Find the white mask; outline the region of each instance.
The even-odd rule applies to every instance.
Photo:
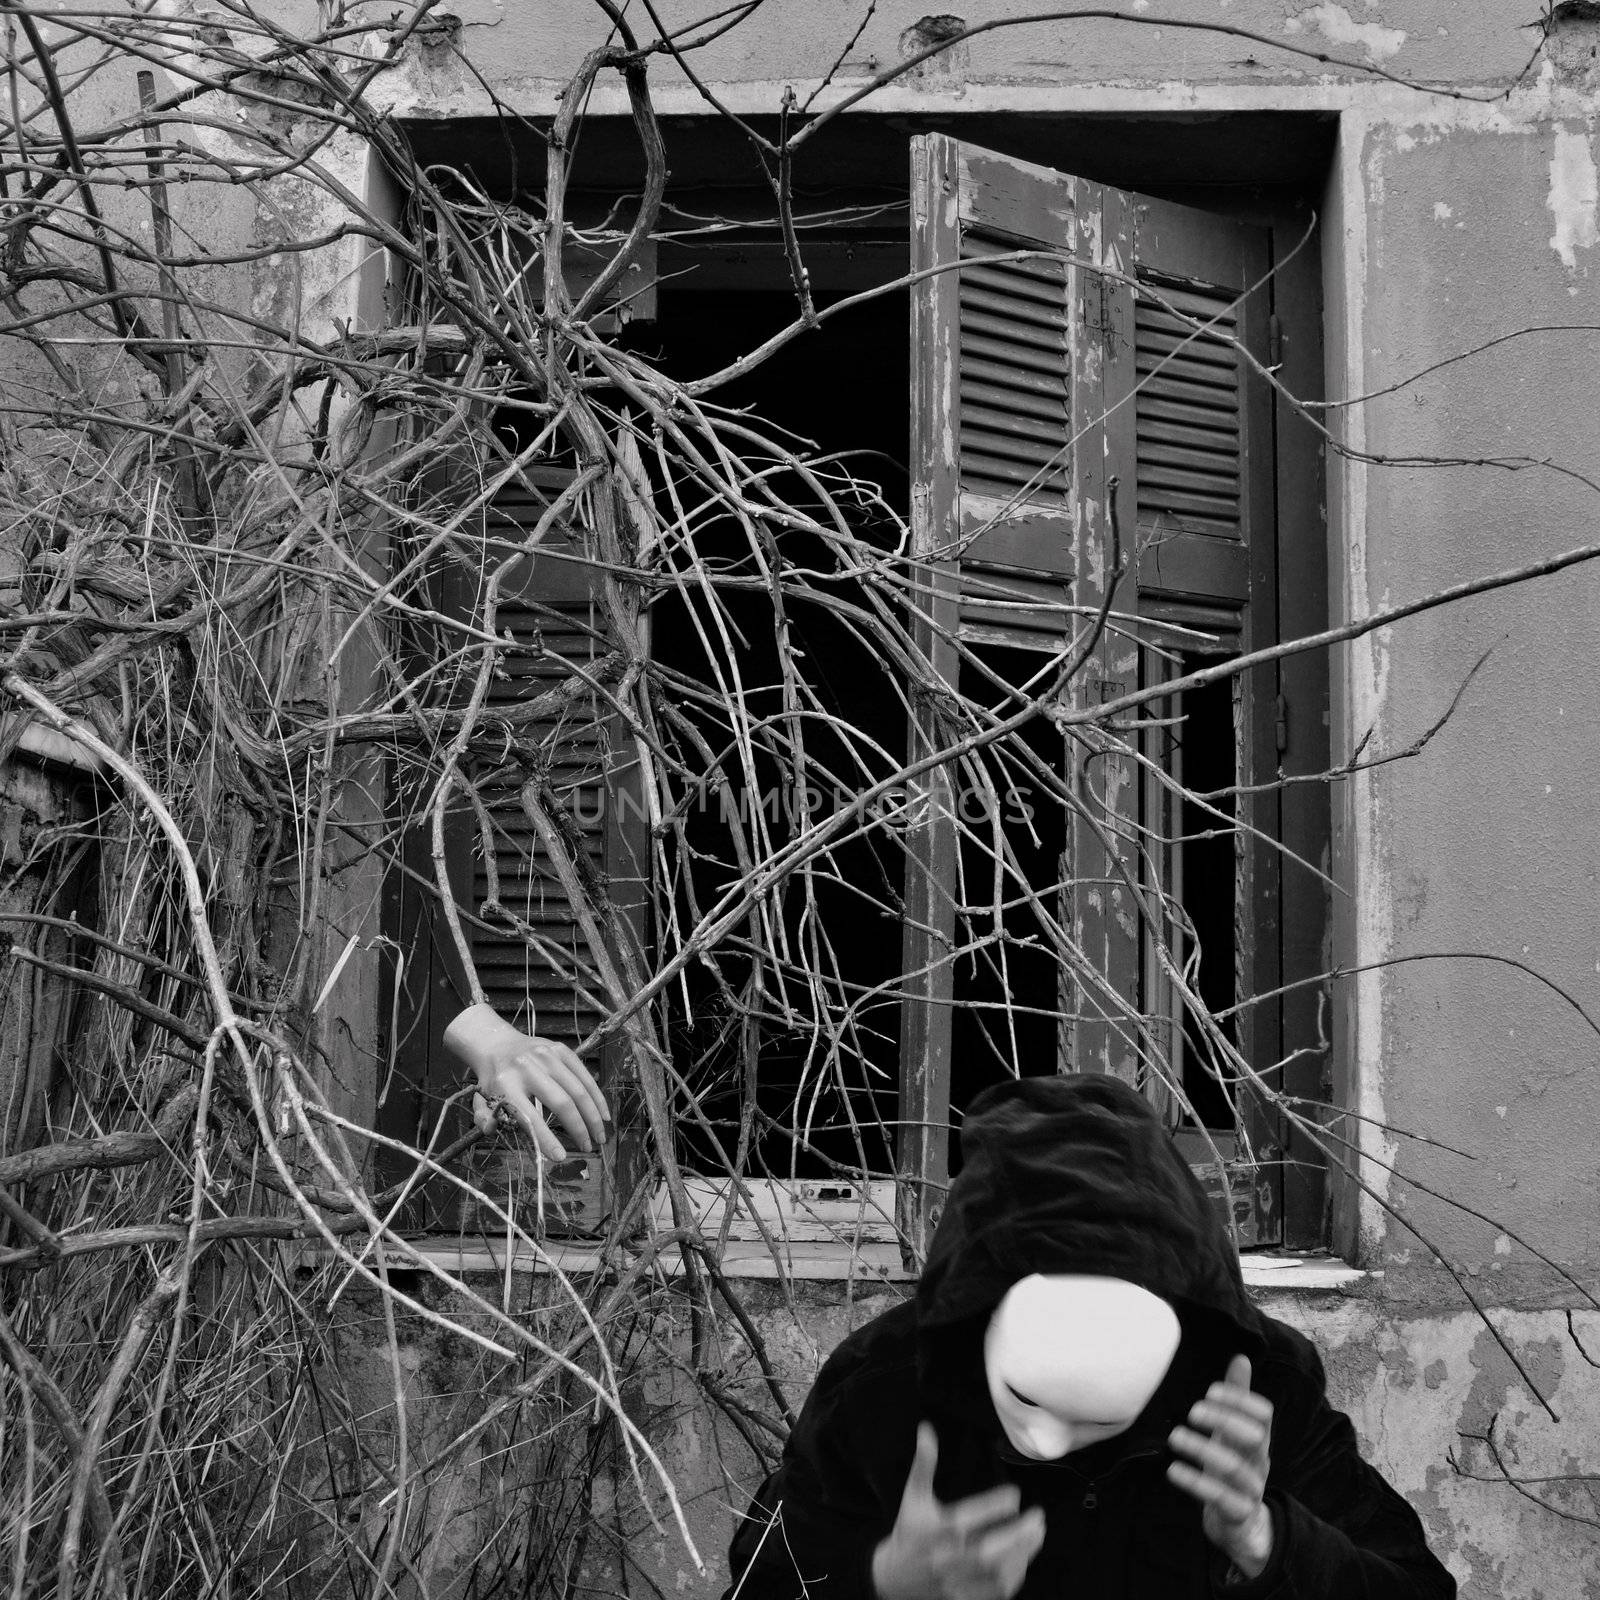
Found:
[[[1135,1284],[1113,1277],[1033,1274],[1009,1289],[990,1319],[983,1345],[989,1393],[1007,1437],[1019,1454],[1049,1461],[1126,1431],[1149,1402],[1170,1367],[1181,1337],[1177,1316],[1169,1304]]]

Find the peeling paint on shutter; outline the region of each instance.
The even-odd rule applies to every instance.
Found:
[[[1071,421],[1070,304],[1066,262],[1044,258],[1009,261],[999,258],[1018,249],[1020,241],[963,230],[957,335],[958,467],[963,532],[973,536],[960,571],[960,631],[963,639],[1057,653],[1070,632],[1070,552],[1064,522],[1034,519],[1016,528],[1017,515],[1047,510],[1065,518],[1071,507]]]
[[[1136,395],[1139,524],[1142,530],[1169,527],[1235,541],[1242,537],[1241,510],[1239,357],[1232,341],[1237,337],[1237,320],[1230,290],[1183,288],[1154,283],[1138,292],[1135,304],[1136,365],[1141,385]]]

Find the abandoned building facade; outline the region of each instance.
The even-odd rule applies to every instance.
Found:
[[[887,562],[906,528],[917,578],[901,632],[871,621],[871,583],[816,576],[832,607],[795,652],[826,682],[810,732],[839,781],[797,797],[758,759],[682,825],[709,864],[683,893],[706,929],[756,865],[721,851],[726,808],[779,860],[807,819],[876,816],[904,860],[887,889],[871,829],[831,857],[816,916],[785,926],[795,970],[826,964],[848,1015],[831,1047],[864,1069],[854,1087],[817,1072],[802,1029],[766,1028],[763,1087],[742,1099],[737,1013],[694,962],[655,977],[662,816],[621,711],[575,715],[568,673],[607,696],[626,678],[597,619],[615,565],[561,530],[586,491],[576,457],[528,454],[548,419],[513,393],[488,424],[509,461],[474,526],[507,551],[536,529],[540,552],[496,576],[491,714],[551,737],[566,818],[489,797],[505,852],[474,865],[470,807],[331,877],[312,930],[330,1103],[387,1141],[396,1177],[461,1082],[438,1039],[473,993],[546,1037],[584,1041],[625,995],[679,990],[674,1194],[653,1188],[637,1215],[666,1228],[690,1201],[750,1324],[663,1312],[680,1346],[759,1335],[792,1403],[848,1329],[907,1293],[958,1154],[961,1107],[999,1073],[1103,1070],[1145,1083],[1142,1052],[1158,1037],[1180,1140],[1236,1225],[1251,1291],[1315,1341],[1369,1454],[1414,1506],[1469,1599],[1600,1596],[1593,1475],[1600,1471],[1600,1049],[1600,562],[1559,558],[1595,543],[1600,445],[1600,14],[1576,4],[1515,18],[1493,0],[1173,0],[1034,20],[1011,0],[964,18],[834,0],[776,0],[723,30],[677,2],[659,10],[694,46],[646,61],[665,195],[648,237],[627,234],[654,171],[623,73],[608,61],[589,80],[564,164],[567,293],[611,344],[677,384],[678,410],[722,407],[720,426],[777,429],[828,481]],[[459,0],[416,31],[367,86],[425,171],[478,205],[548,215],[548,135],[589,52],[622,38],[591,0]],[[231,295],[324,341],[431,324],[442,390],[471,339],[457,307],[419,304],[374,228],[341,235],[340,188],[402,234],[417,216],[391,162],[343,128],[318,157],[339,183],[281,179],[266,202],[183,198],[190,234],[326,241],[285,274],[270,254],[232,268]],[[621,1150],[544,1170],[508,1148],[475,1169],[537,1212],[543,1259],[447,1201],[417,1200],[407,1233],[442,1271],[537,1300],[554,1264],[579,1275],[594,1265],[593,1227],[625,1198],[651,1108],[629,1089],[629,1029],[611,1026],[594,1058],[619,1115]],[[670,1524],[626,1512],[639,1581],[710,1596],[757,1458],[672,1372],[635,1396],[709,1570],[697,1574]],[[780,678],[790,624],[755,580],[715,613],[666,598],[647,604],[650,653],[687,707]],[[1101,611],[1138,620],[1095,632],[1061,721],[1035,717],[1001,791],[940,750],[937,695],[909,692],[873,641],[901,637],[998,727]],[[406,1372],[418,1434],[449,1436],[469,1385],[435,1328],[419,1326]],[[1114,720],[1125,697],[1138,736],[1079,765],[1091,806],[1047,806],[1029,784],[1071,768],[1074,706]],[[340,758],[340,828],[379,830],[407,776],[361,745]],[[494,1516],[481,1460],[432,1531],[440,1595]],[[1057,951],[1016,928],[1071,880],[1079,889],[1063,924],[1083,969],[1066,997]],[[1182,997],[1192,989],[1222,1051],[1277,1091],[1271,1104],[1223,1093]],[[616,512],[669,492],[645,426],[614,468]],[[649,389],[601,364],[585,369],[621,415],[648,415]],[[36,726],[13,759],[58,775],[82,753]],[[588,873],[623,935],[598,940],[575,907]],[[427,892],[446,859],[470,916],[452,930]],[[696,562],[738,576],[733,536],[708,523]],[[390,1361],[351,1332],[343,1357],[384,1393]],[[762,150],[848,100],[782,167]],[[768,361],[739,366],[807,305],[818,315]],[[995,867],[989,934],[962,909]],[[448,506],[461,466],[441,459],[425,491]],[[1176,912],[1155,928],[1134,902],[1151,887]],[[445,584],[427,616],[483,604]],[[436,649],[423,608],[402,650]]]

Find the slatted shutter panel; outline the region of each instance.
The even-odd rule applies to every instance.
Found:
[[[1241,438],[1239,358],[1235,344],[1240,319],[1227,291],[1208,288],[1201,292],[1147,280],[1135,300],[1136,369],[1141,383],[1136,393],[1137,507],[1140,531],[1169,523],[1175,528],[1237,544],[1241,536]]]
[[[511,738],[548,754],[543,773],[550,801],[569,826],[580,870],[643,940],[648,849],[637,762],[603,691],[617,664],[599,595],[600,569],[586,559],[578,529],[556,525],[500,582],[494,626],[504,640],[466,769],[488,816],[493,863],[486,854],[479,816],[459,798],[446,818],[446,856],[474,966],[489,1005],[520,1028],[575,1047],[600,1024],[603,995],[586,938],[520,800],[522,772],[508,762]],[[395,1009],[399,1030],[393,1104],[380,1111],[381,1130],[426,1140],[438,1108],[464,1079],[439,1042],[449,1019],[469,1001],[455,946],[416,880],[431,881],[433,868],[423,830],[411,829],[404,852],[414,877],[397,889],[402,964]],[[524,1139],[508,1134],[476,1149],[468,1162],[473,1181],[514,1208],[522,1224],[556,1234],[589,1232],[599,1226],[611,1202],[611,1177],[597,1155],[541,1167]],[[573,475],[559,468],[531,468],[496,496],[483,518],[485,561],[475,581],[453,570],[436,598],[444,613],[480,618],[483,578],[519,548]],[[444,1185],[434,1185],[409,1210],[409,1227],[493,1233],[504,1225]],[[616,1105],[621,1063],[619,1047],[608,1045],[590,1064]],[[466,1127],[463,1110],[446,1137]]]
[[[1053,653],[1061,647],[1070,590],[1071,449],[1071,306],[1066,261],[1005,258],[1033,240],[1008,237],[967,226],[960,236],[957,456],[962,528],[968,541],[959,558],[960,635],[964,639]]]
[[[1059,652],[1078,615],[1101,604],[1119,552],[1132,568],[1115,598],[1117,609],[1215,629],[1238,642],[1268,637],[1275,622],[1271,540],[1271,438],[1264,384],[1250,385],[1240,343],[1266,362],[1266,295],[1242,297],[1266,268],[1265,235],[1242,225],[982,151],[939,135],[913,140],[912,269],[957,268],[923,277],[912,293],[913,537],[919,577],[915,615],[921,643],[941,677],[955,681],[958,639]],[[1109,751],[1076,773],[1083,804],[1101,826],[1074,819],[1069,841],[1073,936],[1099,977],[1072,996],[1060,1067],[1141,1078],[1143,953],[1133,891],[1143,869],[1136,845],[1139,796],[1133,761]],[[930,773],[907,866],[906,1000],[902,1020],[903,1226],[916,1251],[934,1223],[948,1170],[950,1007],[957,835],[948,813],[951,775]],[[1073,685],[1077,695],[1108,701],[1140,683],[1140,649],[1110,632]],[[938,713],[926,708],[912,728],[912,761],[940,747]],[[1056,259],[1001,260],[1028,245],[1058,253]],[[1247,708],[1247,741],[1260,733],[1260,700]],[[1260,992],[1262,969],[1251,969],[1240,988]],[[1251,879],[1256,917],[1272,913]]]
[[[1104,434],[1085,431],[1080,421],[1100,414],[1105,380],[1097,279],[1083,268],[1104,228],[1099,187],[934,134],[913,140],[912,270],[937,269],[918,283],[912,295],[913,537],[918,579],[913,626],[934,671],[954,685],[960,664],[956,640],[1059,655],[1073,635],[1073,605],[1095,605],[1103,562],[1085,560],[1086,545],[1103,537]],[[936,768],[914,796],[922,822],[908,843],[902,1058],[901,1222],[915,1258],[936,1222],[949,1158],[950,1035],[959,843],[952,812],[955,773]],[[910,759],[917,762],[948,740],[935,708],[923,707],[912,723]]]
[[[1140,554],[1136,576],[1141,614],[1210,633],[1219,657],[1277,639],[1277,576],[1271,393],[1258,369],[1271,361],[1271,252],[1264,229],[1141,196],[1132,198],[1129,253],[1135,334],[1135,496]],[[1283,980],[1279,943],[1281,860],[1269,842],[1279,834],[1279,793],[1267,787],[1276,770],[1276,673],[1250,674],[1234,683],[1234,765],[1237,782],[1252,791],[1236,802],[1245,825],[1235,849],[1234,992],[1239,996],[1272,994]],[[1247,1098],[1240,1108],[1249,1139],[1221,1130],[1187,1136],[1197,1170],[1228,1215],[1241,1246],[1274,1242],[1281,1235],[1281,1131]],[[1236,1017],[1238,1049],[1257,1068],[1277,1063],[1282,1053],[1278,1005],[1271,1002],[1245,1007]],[[1153,682],[1174,669],[1148,651],[1144,677]],[[1147,962],[1146,1010],[1159,1014],[1162,999]],[[1218,1171],[1212,1151],[1225,1157],[1227,1183]]]
[[[1071,483],[1064,445],[1069,435],[1071,392],[1069,361],[1070,305],[1065,260],[1007,259],[1021,241],[966,228],[960,239],[959,312],[959,478],[963,490],[1004,504],[1069,507]]]
[[[550,555],[529,563],[511,598],[502,598],[496,610],[496,629],[509,641],[489,690],[485,733],[472,763],[481,772],[480,791],[493,825],[495,872],[492,880],[480,841],[473,848],[475,902],[482,904],[497,885],[499,904],[528,930],[474,928],[470,936],[475,963],[488,1000],[502,1016],[523,1026],[534,1016],[539,1034],[573,1046],[598,1026],[601,1014],[586,939],[522,805],[519,784],[494,784],[494,712],[515,716],[529,706],[549,706],[540,716],[519,723],[519,736],[550,751],[548,789],[574,823],[586,870],[602,882],[608,875],[608,834],[617,819],[610,717],[597,688],[584,688],[574,672],[592,674],[606,656],[604,622],[595,601],[590,569],[571,561],[572,542],[560,539]],[[524,483],[502,491],[488,511],[488,542],[522,543],[549,503]]]

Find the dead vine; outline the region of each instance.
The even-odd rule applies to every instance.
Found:
[[[629,1546],[651,1521],[695,1552],[686,1507],[657,1449],[679,1406],[707,1406],[749,1459],[771,1459],[801,1397],[725,1262],[736,1221],[783,1267],[787,1247],[761,1197],[768,1178],[841,1179],[856,1215],[917,1248],[908,1216],[876,1214],[869,1181],[903,1176],[911,1121],[896,1097],[902,1010],[931,985],[967,1015],[975,1081],[1055,1058],[1058,1037],[1109,1038],[1176,1119],[1202,1081],[1229,1107],[1252,1095],[1365,1185],[1361,1148],[1248,1049],[1248,1012],[1328,973],[1217,1001],[1167,859],[1186,838],[1220,837],[1231,859],[1278,847],[1251,809],[1255,796],[1418,754],[1456,703],[1409,750],[1296,777],[1238,770],[1206,785],[1159,755],[1197,691],[1438,605],[1596,557],[1593,545],[1300,640],[1227,650],[1199,630],[1151,630],[1130,597],[1136,538],[1110,484],[1104,512],[1118,535],[1103,593],[1044,602],[1053,642],[1021,671],[960,626],[927,570],[898,464],[813,443],[738,387],[862,310],[904,322],[904,298],[954,266],[904,273],[822,303],[805,259],[818,222],[797,198],[799,157],[819,128],[932,53],[913,56],[820,113],[786,100],[774,139],[742,122],[771,185],[761,215],[707,220],[674,208],[646,67],[678,61],[757,8],[643,38],[604,0],[604,33],[543,128],[544,175],[511,194],[452,164],[425,164],[371,91],[406,51],[451,48],[450,23],[433,0],[391,5],[382,24],[335,4],[302,28],[247,3],[60,9],[6,4],[7,97],[0,138],[0,301],[9,356],[1,412],[0,752],[49,777],[49,813],[4,867],[8,1003],[0,1177],[0,1578],[14,1596],[569,1594],[594,1571],[648,1583]],[[513,1011],[531,987],[541,1030],[569,1039],[606,1074],[623,1134],[563,1240],[564,1175],[470,1129],[428,1011],[486,996]],[[628,316],[656,287],[649,250],[722,230],[777,243],[794,304],[742,347],[663,354]],[[641,176],[623,201],[599,209],[572,177],[589,93],[609,74],[627,90]],[[905,967],[903,929],[934,902],[915,882],[940,784],[948,787],[948,945]],[[1091,888],[1131,907],[1151,963],[1134,992],[1111,981],[1082,930]],[[1097,664],[1114,644],[1145,660],[1141,682],[1099,693]],[[1100,875],[1063,868],[1069,837],[1100,853]],[[1037,597],[1000,596],[1001,613],[1039,615]]]

